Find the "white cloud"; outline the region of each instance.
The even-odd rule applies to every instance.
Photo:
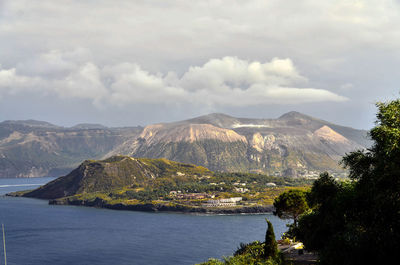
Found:
[[[153,74],[143,69],[138,64],[124,63],[99,67],[92,62],[76,62],[75,58],[63,60],[62,66],[75,67],[61,77],[53,77],[51,69],[41,75],[32,77],[17,75],[15,68],[0,71],[0,89],[11,89],[16,93],[22,93],[26,91],[33,91],[46,94],[54,93],[63,98],[89,99],[97,106],[113,105],[122,106],[133,103],[168,104],[181,104],[188,103],[196,105],[212,105],[245,106],[264,104],[285,104],[327,101],[345,101],[346,98],[325,90],[313,88],[304,88],[294,87],[298,84],[306,83],[307,79],[301,76],[290,59],[273,58],[270,62],[263,63],[255,61],[251,62],[234,57],[225,57],[221,59],[211,59],[203,65],[190,67],[180,78],[175,72],[170,72],[164,75],[160,73]],[[57,59],[66,57],[57,52]],[[40,56],[38,60],[41,61],[45,56]],[[43,70],[48,66],[45,63]],[[63,71],[68,67],[62,67]],[[52,65],[52,60],[48,65]]]
[[[59,95],[62,97],[73,98],[91,99],[96,106],[100,106],[103,99],[108,97],[108,93],[107,89],[103,84],[101,78],[101,74],[99,68],[91,62],[87,62],[75,70],[70,73],[63,79],[49,81],[52,85],[52,89]]]
[[[105,79],[109,80],[109,90],[111,103],[118,105],[123,105],[131,103],[164,103],[181,102],[187,96],[183,88],[168,86],[166,79],[160,75],[154,75],[144,70],[137,64],[124,63],[119,65],[106,67],[103,72]]]
[[[301,76],[300,76],[290,59],[284,59],[274,58],[271,62],[261,63],[256,61],[250,62],[233,57],[225,57],[221,59],[212,59],[210,60],[202,66],[196,67],[190,67],[181,80],[181,85],[190,89],[208,89],[211,87],[215,89],[222,88],[226,86],[245,89],[254,84],[279,85],[286,85],[298,81],[304,81],[307,79]]]
[[[7,95],[13,95],[29,91],[33,91],[37,89],[43,82],[42,78],[36,77],[32,77],[20,75],[17,73],[16,68],[2,69],[0,64],[0,97]]]

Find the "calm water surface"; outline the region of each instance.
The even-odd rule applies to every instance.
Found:
[[[48,205],[47,201],[35,199],[6,197],[1,196],[8,192],[34,188],[53,179],[51,178],[37,178],[33,179],[0,179],[0,223],[4,223],[6,230],[7,251],[8,265],[86,265],[94,264],[98,265],[153,264],[161,265],[176,264],[195,264],[206,260],[210,257],[230,256],[241,242],[250,242],[256,240],[264,241],[266,226],[265,218],[270,219],[274,226],[277,239],[285,229],[287,223],[271,215],[198,215],[171,213],[153,213],[120,211],[70,206],[60,206]],[[3,253],[0,253],[0,265],[4,264]]]

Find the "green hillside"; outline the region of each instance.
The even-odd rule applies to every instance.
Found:
[[[78,194],[83,194],[101,192],[108,192],[130,188],[135,188],[139,187],[144,188],[153,187],[164,180],[187,182],[192,179],[207,174],[212,174],[209,170],[203,167],[180,163],[175,162],[164,159],[157,159],[133,158],[126,156],[114,156],[107,159],[99,161],[91,160],[84,161],[80,166],[67,175],[59,178],[31,192],[25,194],[24,196],[48,199],[52,199],[71,196]]]
[[[258,174],[244,173],[215,173],[202,166],[175,162],[165,159],[134,158],[127,156],[114,156],[104,160],[87,160],[70,173],[32,191],[18,192],[11,195],[45,199],[49,199],[54,204],[68,204],[101,207],[117,209],[143,210],[143,207],[149,207],[149,210],[170,210],[207,212],[211,211],[245,212],[261,212],[270,211],[273,199],[280,193],[294,186],[302,186],[308,183],[306,180],[300,179],[281,178]],[[205,209],[204,205],[209,200],[229,199],[233,197],[242,199],[239,203],[222,208],[215,206]]]

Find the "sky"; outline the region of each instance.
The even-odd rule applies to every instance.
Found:
[[[400,84],[400,0],[376,0],[355,1],[327,0],[256,0],[238,1],[138,0],[133,1],[77,0],[0,0],[0,121],[32,119],[47,121],[58,125],[69,126],[80,123],[99,123],[109,126],[132,126],[181,120],[216,112],[223,113],[237,117],[276,118],[289,111],[296,111],[335,123],[362,129],[370,129],[374,124],[376,109],[374,103],[399,98]]]

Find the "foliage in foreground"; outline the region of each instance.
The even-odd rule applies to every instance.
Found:
[[[264,251],[264,257],[268,259],[269,258],[275,258],[278,256],[278,252],[277,243],[275,239],[275,236],[273,227],[271,223],[267,218],[266,221],[268,225],[267,231],[265,236]]]
[[[398,264],[398,251],[400,247],[400,99],[386,103],[378,103],[377,125],[369,132],[374,144],[370,150],[360,150],[346,155],[343,159],[343,164],[350,169],[351,182],[338,182],[326,173],[321,175],[319,179],[314,183],[308,198],[308,202],[312,210],[300,218],[297,226],[292,227],[291,232],[304,243],[307,249],[317,251],[320,257],[321,264],[333,265],[338,264],[348,265],[365,264]]]
[[[233,256],[229,257],[224,257],[223,261],[216,259],[210,259],[206,262],[199,265],[280,265],[285,264],[282,255],[278,251],[273,228],[272,224],[266,219],[268,226],[265,238],[266,238],[266,241],[262,243],[258,241],[255,241],[247,244],[241,243],[239,248],[236,251]]]
[[[247,255],[240,255],[226,258],[225,257],[223,261],[216,259],[211,259],[204,263],[201,263],[201,265],[277,265],[281,264],[272,259],[264,260],[255,258],[250,255],[246,254]]]
[[[281,194],[275,199],[273,204],[275,208],[274,214],[281,218],[292,218],[295,226],[297,223],[298,217],[305,212],[309,208],[306,197],[307,192],[300,190],[290,190]]]
[[[265,254],[264,250],[265,248],[265,244],[258,241],[254,241],[254,242],[246,244],[241,243],[239,248],[232,257],[224,257],[223,261],[216,259],[210,259],[206,262],[199,264],[202,265],[279,265],[284,264],[282,256],[280,253],[277,253],[275,257],[271,257],[265,258]]]

